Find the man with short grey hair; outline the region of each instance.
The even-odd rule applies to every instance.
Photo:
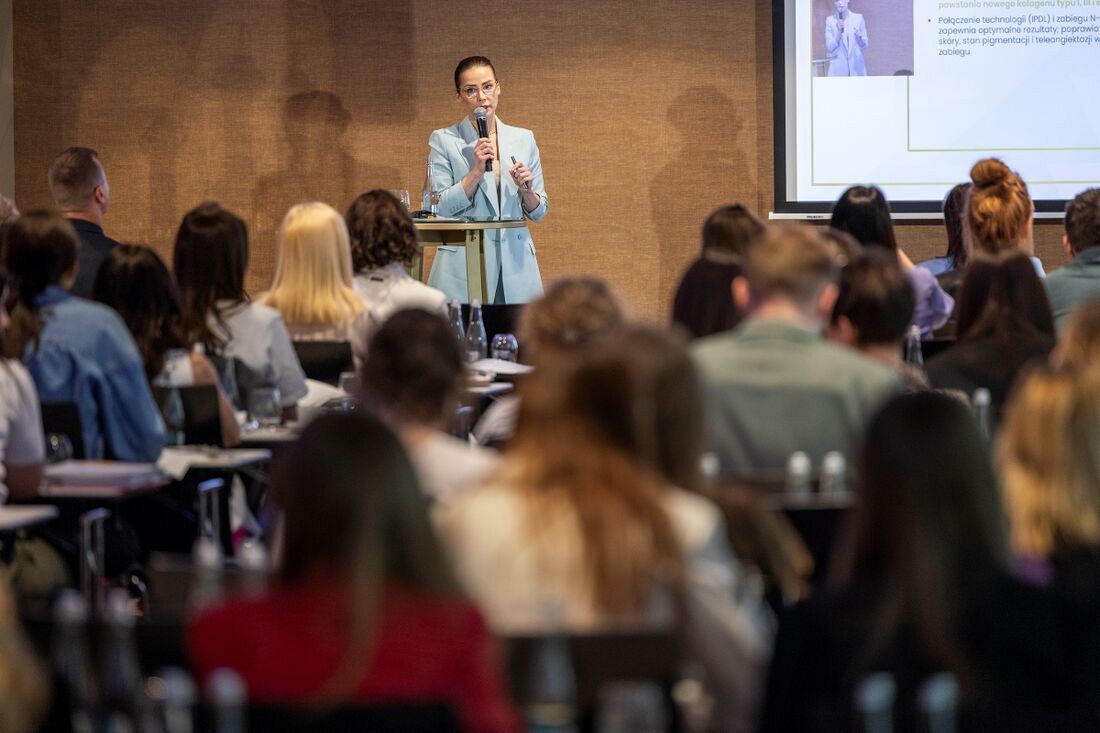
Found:
[[[89,299],[101,263],[117,242],[103,234],[103,217],[108,209],[110,189],[104,169],[96,151],[85,147],[70,147],[61,152],[54,160],[48,172],[48,182],[51,194],[64,217],[72,223],[80,239],[77,275],[70,292]]]

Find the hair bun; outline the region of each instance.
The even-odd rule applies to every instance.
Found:
[[[973,166],[970,173],[971,178],[975,187],[983,189],[1004,184],[1016,176],[1001,160],[994,158],[988,158],[980,161]]]

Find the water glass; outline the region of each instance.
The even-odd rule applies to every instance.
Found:
[[[271,428],[278,427],[281,423],[282,414],[281,395],[279,389],[274,387],[258,387],[251,390],[248,399],[248,411],[251,419],[257,423],[261,428]]]
[[[390,189],[389,192],[399,200],[404,206],[407,211],[411,211],[411,201],[409,191],[406,189]]]
[[[69,436],[63,433],[50,432],[45,435],[45,463],[51,465],[72,459],[74,455],[74,449],[73,444]]]
[[[518,342],[515,336],[510,333],[502,333],[494,336],[491,343],[491,354],[492,358],[510,362],[518,362]]]

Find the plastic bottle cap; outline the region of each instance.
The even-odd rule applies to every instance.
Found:
[[[113,588],[108,591],[106,598],[104,616],[106,621],[113,626],[128,627],[134,627],[135,619],[131,597],[128,592],[121,588]]]
[[[88,619],[88,606],[83,596],[76,589],[63,589],[59,594],[54,606],[54,616],[57,623],[67,625],[81,625],[86,623]]]
[[[991,395],[989,390],[985,388],[977,388],[972,395],[972,402],[975,407],[988,407],[991,403]]]
[[[234,670],[227,668],[218,668],[211,673],[207,680],[206,687],[206,694],[215,705],[226,706],[243,704],[247,697],[247,689],[243,678]]]

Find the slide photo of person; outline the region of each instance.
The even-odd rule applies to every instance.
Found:
[[[913,75],[913,0],[894,0],[884,3],[873,0],[813,0],[813,74],[821,76],[880,76]]]

